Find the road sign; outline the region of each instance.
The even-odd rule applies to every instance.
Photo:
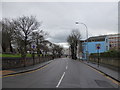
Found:
[[[102,44],[96,44],[96,49],[100,49],[101,45]]]
[[[37,47],[34,45],[32,45],[32,48],[35,49]]]
[[[34,48],[35,48],[35,45],[31,46]]]

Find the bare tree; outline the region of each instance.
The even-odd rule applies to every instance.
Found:
[[[12,23],[9,19],[3,18],[2,23],[1,21],[2,25],[2,46],[3,52],[6,52],[6,50],[9,46],[10,49],[10,52],[13,52],[12,43],[12,41],[14,37],[14,33]]]
[[[21,47],[21,54],[25,57],[26,57],[27,49],[27,45],[29,44],[32,32],[35,30],[37,30],[40,26],[40,22],[38,22],[34,16],[29,16],[31,17],[25,16],[23,16],[16,19],[13,19],[14,30],[15,32],[13,33],[15,33],[18,45]]]
[[[62,53],[63,47],[58,45],[56,47],[57,56],[60,58],[63,53],[63,51]]]
[[[76,57],[77,53],[77,48],[78,42],[81,38],[81,34],[80,33],[77,29],[73,29],[71,33],[72,34],[68,36],[67,41],[70,45],[71,53],[72,59],[77,59],[77,55]]]
[[[62,53],[63,47],[60,46],[55,44],[51,44],[52,49],[53,59],[56,57],[61,57]]]
[[[41,45],[43,45],[42,47],[45,46],[46,43],[47,43],[47,40],[45,40],[45,36],[49,35],[45,32],[43,30],[38,30],[38,31],[32,32],[31,36],[32,38],[31,38],[31,42],[36,44],[37,54],[39,55],[41,51],[40,50]],[[44,45],[43,45],[44,44]]]

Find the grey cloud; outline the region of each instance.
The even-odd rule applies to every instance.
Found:
[[[89,36],[111,33],[117,33],[118,29],[117,30],[118,25],[117,23],[118,17],[117,2],[99,2],[101,3],[95,2],[72,2],[62,2],[58,3],[52,2],[42,2],[32,3],[34,2],[29,3],[25,2],[21,3],[20,2],[18,3],[2,3],[3,14],[2,15],[3,17],[14,18],[18,17],[22,15],[35,15],[39,21],[43,21],[41,28],[49,33],[51,35],[47,38],[53,42],[62,43],[62,42],[66,42],[66,38],[70,33],[73,28],[79,28],[80,32],[82,33],[82,37],[85,38],[86,38],[86,36],[85,27],[81,25],[77,26],[75,25],[75,21],[83,22],[84,23],[88,26]]]

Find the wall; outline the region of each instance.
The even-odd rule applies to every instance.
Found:
[[[29,66],[43,62],[50,60],[52,60],[52,56],[48,56],[44,57],[39,57],[41,58],[35,57],[34,61],[33,58],[29,57],[25,59],[27,60],[22,59],[24,58],[20,58],[16,57],[18,58],[12,57],[6,57],[2,58],[2,69],[9,69],[18,68],[22,67]]]
[[[108,65],[108,66],[113,68],[114,67],[118,68],[119,67],[120,69],[120,62],[119,58],[103,58],[101,56],[99,61],[101,65],[102,64]],[[98,63],[96,62],[98,62],[98,58],[96,57],[90,57],[89,61],[94,62]]]

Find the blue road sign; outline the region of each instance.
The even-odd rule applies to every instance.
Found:
[[[32,48],[35,48],[35,45],[33,45]]]
[[[101,44],[96,44],[96,49],[100,49]]]

